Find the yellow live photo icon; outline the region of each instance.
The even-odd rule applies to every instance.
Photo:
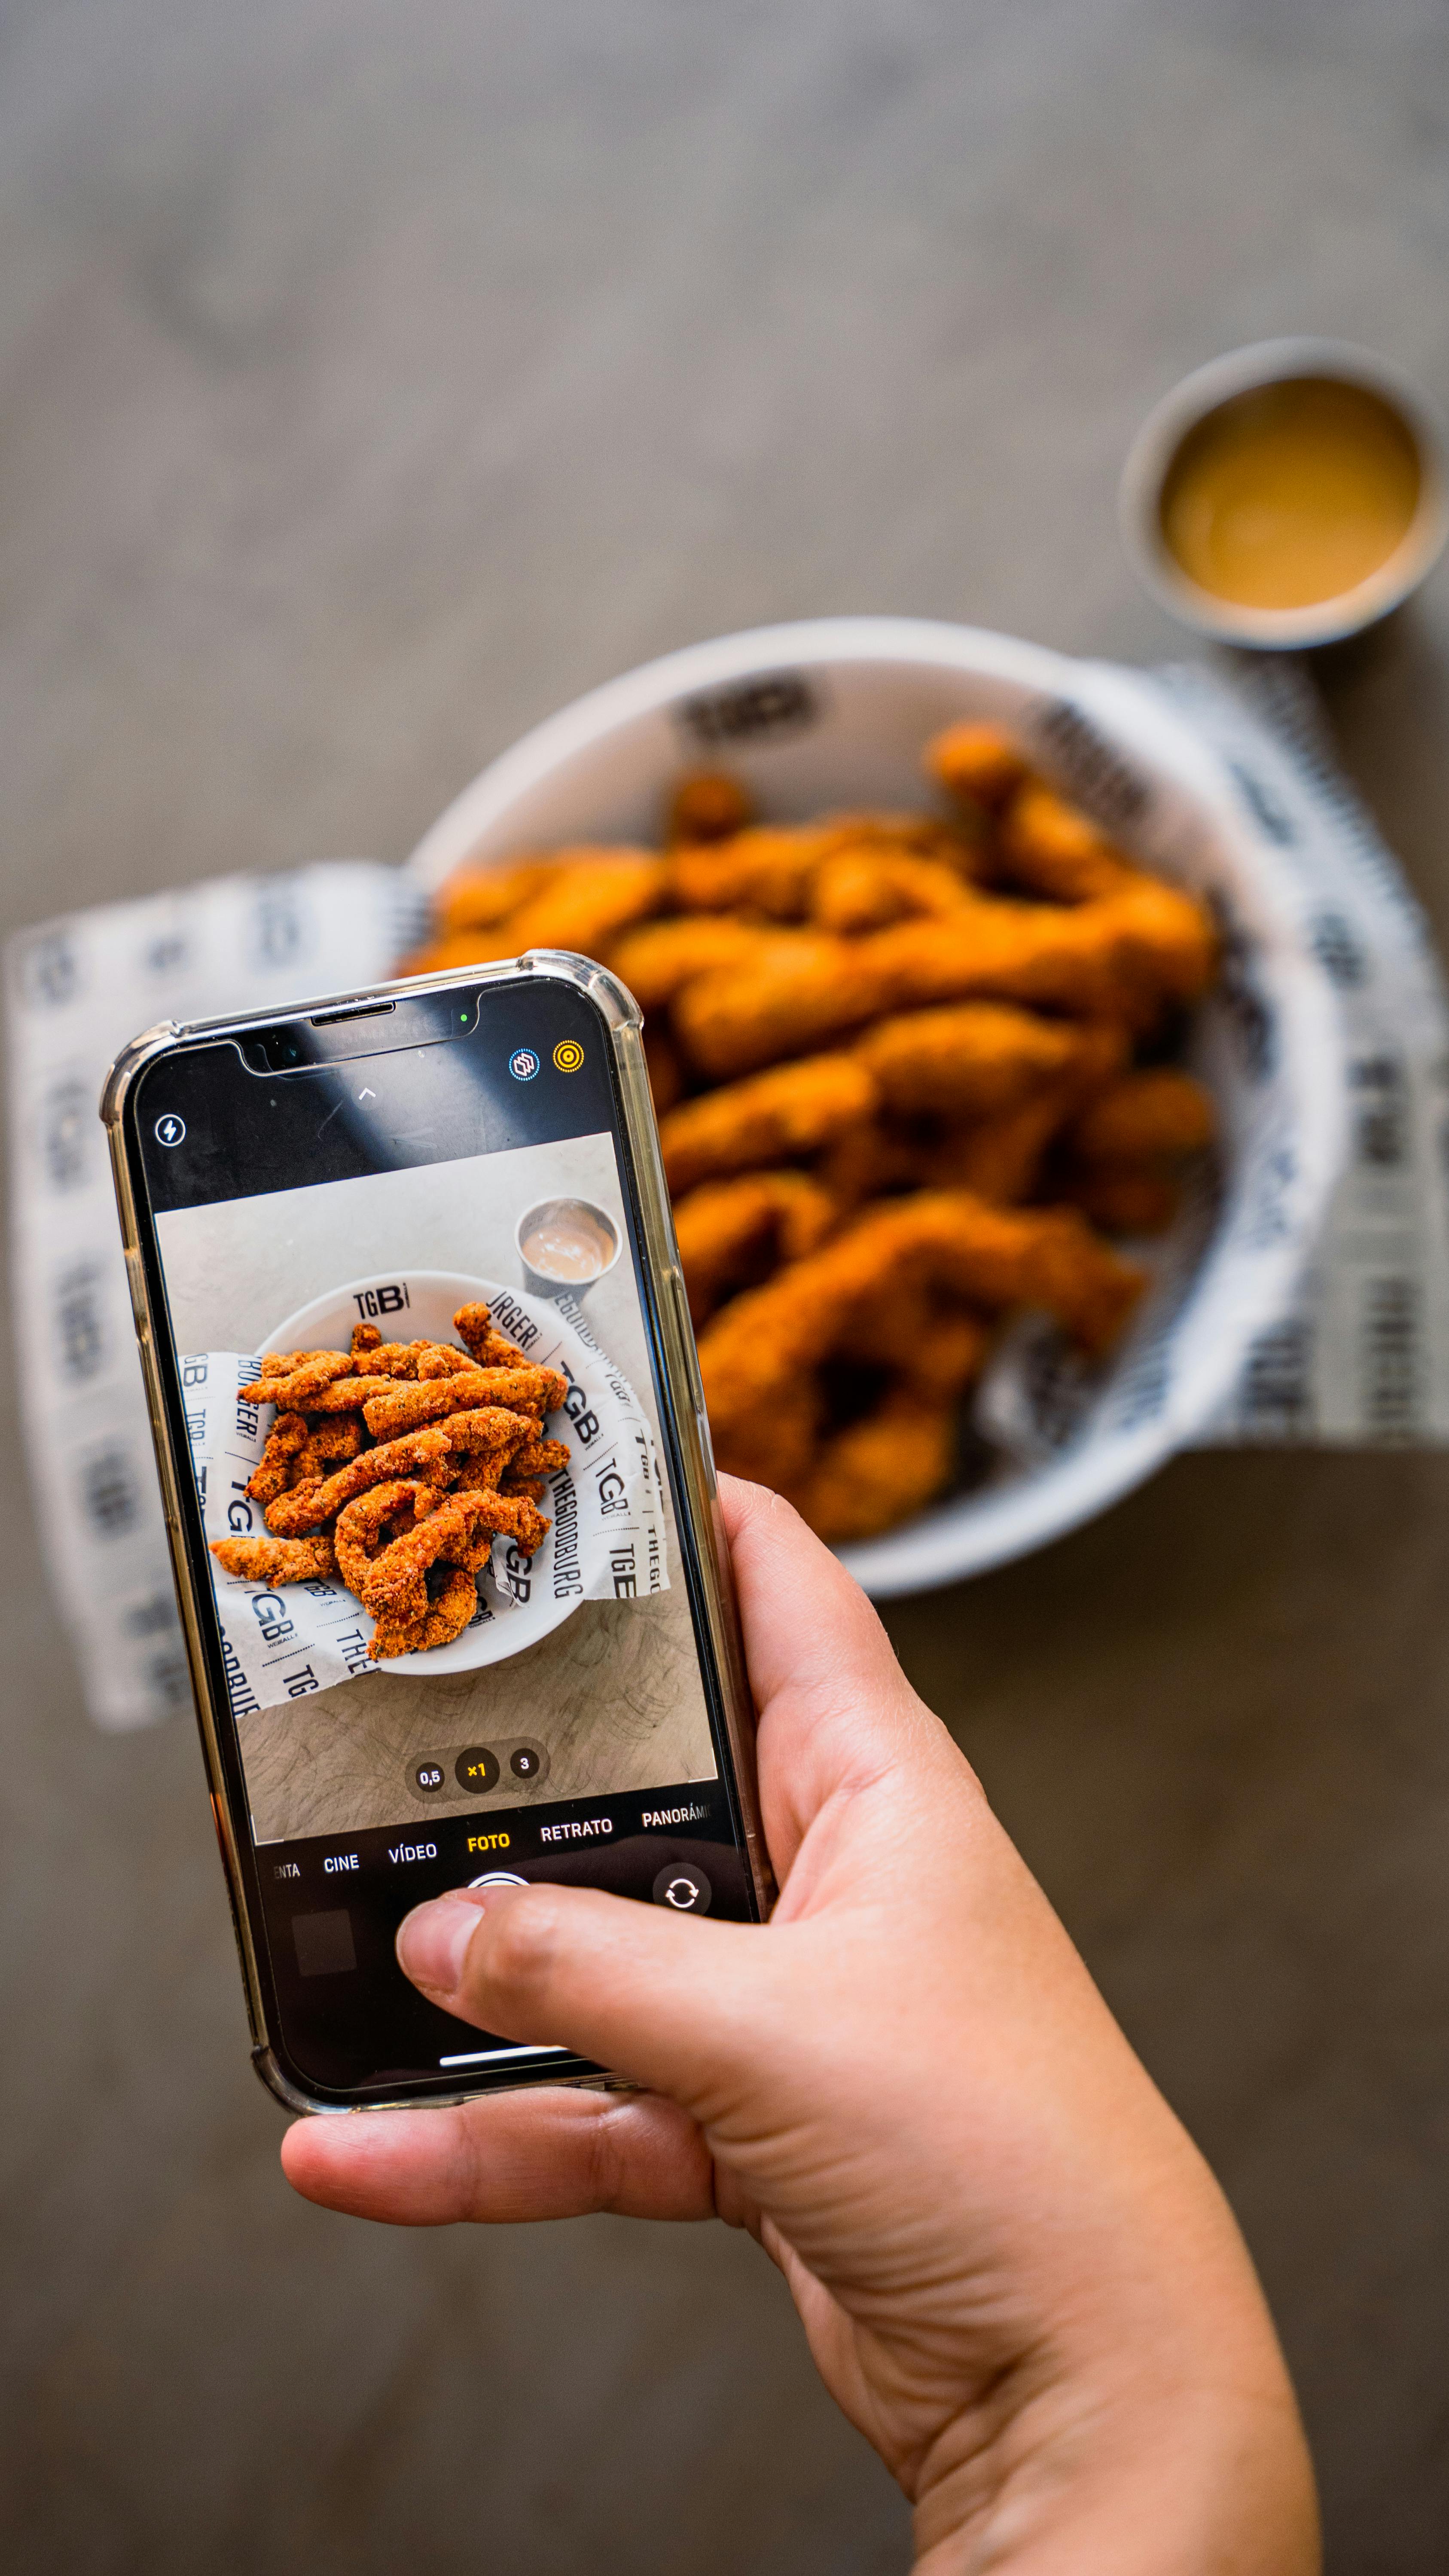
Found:
[[[584,1049],[577,1040],[565,1039],[558,1043],[553,1052],[553,1062],[560,1072],[570,1073],[579,1069],[584,1062]]]

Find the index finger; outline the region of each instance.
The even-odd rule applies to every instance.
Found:
[[[729,1540],[749,1674],[759,1716],[760,1791],[767,1841],[781,1883],[811,1822],[831,1796],[870,1787],[898,1766],[945,1756],[960,1769],[949,1738],[907,1682],[876,1612],[852,1577],[786,1500],[759,1486],[722,1475],[719,1498]]]
[[[443,2225],[460,2222],[512,2223],[606,2212],[665,2220],[699,2219],[714,2215],[712,2162],[696,2125],[675,2105],[655,2095],[620,2095],[552,2087],[507,2093],[458,2105],[299,2120],[286,2132],[281,2151],[286,2177],[302,2197],[348,2214],[397,2225]]]

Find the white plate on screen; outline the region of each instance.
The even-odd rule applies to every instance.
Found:
[[[539,1338],[529,1357],[560,1366],[555,1354],[565,1354],[572,1376],[587,1389],[600,1377],[601,1361],[550,1302],[483,1278],[449,1271],[415,1270],[351,1279],[292,1312],[266,1335],[264,1349],[348,1349],[355,1324],[374,1321],[386,1341],[424,1338],[457,1344],[453,1315],[462,1304],[481,1301],[498,1310],[500,1329],[511,1330],[506,1316],[516,1309],[538,1327]],[[556,1597],[553,1582],[554,1520],[531,1561],[501,1543],[494,1550],[493,1573],[482,1582],[478,1618],[449,1645],[381,1662],[378,1669],[421,1679],[479,1668],[514,1657],[557,1629],[582,1603],[577,1590]],[[549,1418],[546,1433],[576,1449],[567,1415],[561,1412]]]

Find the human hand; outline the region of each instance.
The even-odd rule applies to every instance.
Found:
[[[563,2043],[645,2088],[634,2096],[530,2089],[437,2109],[300,2121],[286,2135],[282,2161],[296,2189],[328,2206],[399,2224],[511,2221],[602,2211],[673,2219],[717,2216],[750,2229],[785,2272],[822,2378],[914,2502],[918,2571],[1076,2576],[1311,2576],[1319,2562],[1312,2480],[1291,2390],[1248,2258],[1216,2183],[1123,2038],[950,1737],[909,1688],[869,1603],[787,1504],[726,1479],[722,1490],[756,1701],[763,1822],[783,1894],[768,1928],[682,1916],[581,1888],[461,1891],[418,1908],[399,1930],[399,1959],[421,1989],[455,2016],[510,2038]]]

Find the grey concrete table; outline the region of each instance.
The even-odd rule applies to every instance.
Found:
[[[673,643],[752,621],[848,607],[962,615],[1074,648],[1153,659],[1177,640],[1131,588],[1111,530],[1116,464],[1143,408],[1187,364],[1266,331],[1328,329],[1386,348],[1449,393],[1449,22],[1431,0],[1202,0],[794,0],[542,0],[252,0],[12,0],[0,28],[0,626],[5,921],[220,870],[354,850],[394,857],[491,751],[581,686]],[[195,1748],[183,1726],[120,1743],[90,1733],[41,1588],[6,1361],[4,1808],[7,2562],[34,2571],[592,2569],[600,2576],[889,2570],[907,2548],[895,2491],[814,2386],[782,2289],[750,2246],[718,2231],[579,2224],[530,2234],[389,2236],[303,2208],[278,2179],[276,2113],[254,2085]],[[1195,1457],[1049,1555],[891,1615],[905,1664],[957,1730],[1137,2043],[1223,2174],[1268,2280],[1317,2441],[1336,2570],[1419,2576],[1444,2564],[1449,2193],[1449,1622],[1444,1585],[1449,1458]],[[1409,622],[1326,677],[1345,752],[1446,931],[1446,582]]]

